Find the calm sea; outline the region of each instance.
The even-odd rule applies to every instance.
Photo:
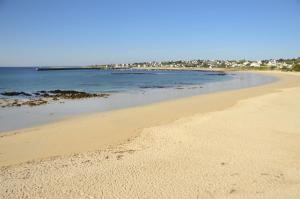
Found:
[[[226,73],[226,75],[221,75],[211,72],[189,71],[159,71],[137,70],[95,70],[37,71],[33,68],[0,68],[0,93],[6,91],[18,91],[33,92],[43,90],[51,90],[55,89],[85,91],[86,92],[99,92],[110,93],[109,98],[92,98],[81,100],[67,100],[62,103],[55,101],[45,105],[31,107],[25,106],[0,108],[0,132],[39,125],[59,120],[66,117],[94,112],[100,112],[152,103],[166,100],[220,91],[244,88],[267,83],[274,81],[274,77],[251,73]],[[5,97],[0,95],[0,99]]]
[[[43,90],[63,89],[66,90],[75,90],[89,92],[117,92],[140,89],[151,88],[160,88],[181,86],[199,84],[210,82],[229,80],[234,77],[230,75],[217,75],[211,72],[187,71],[160,71],[138,70],[81,70],[37,71],[33,68],[17,67],[19,68],[7,67],[0,67],[0,92],[7,91],[18,91],[33,92]]]

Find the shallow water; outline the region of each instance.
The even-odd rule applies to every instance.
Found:
[[[161,101],[207,93],[228,90],[237,89],[255,86],[268,83],[277,80],[274,77],[250,73],[229,73],[226,75],[204,75],[200,72],[190,71],[156,71],[164,74],[162,76],[167,78],[152,78],[158,75],[146,74],[143,79],[142,74],[115,74],[125,82],[126,77],[131,83],[126,82],[126,86],[117,84],[118,80],[114,80],[113,86],[101,88],[102,87],[88,86],[88,89],[84,89],[86,85],[80,88],[80,90],[92,92],[102,92],[114,90],[108,98],[93,98],[81,100],[68,100],[63,103],[59,102],[55,102],[45,105],[33,107],[20,107],[0,108],[0,131],[5,131],[34,126],[51,122],[71,116],[88,113],[106,111],[135,106],[147,104]],[[56,89],[75,89],[75,87],[56,87],[48,82],[47,87],[42,87],[42,85],[38,85],[27,88],[24,87],[18,91],[30,91]],[[105,74],[109,71],[103,71]],[[176,83],[181,82],[180,85]],[[189,74],[191,77],[189,80]]]

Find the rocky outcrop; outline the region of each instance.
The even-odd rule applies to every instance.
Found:
[[[19,92],[14,91],[10,92],[2,92],[1,95],[6,96],[33,96],[31,94],[24,92]]]
[[[109,95],[110,94],[100,93],[90,93],[78,91],[70,90],[51,90],[49,91],[39,91],[35,93],[33,93],[37,96],[38,96],[46,98],[52,98],[56,100],[59,99],[78,99],[96,97],[108,97]]]
[[[28,106],[36,106],[46,104],[51,101],[55,101],[67,99],[69,100],[76,99],[80,99],[96,97],[102,97],[106,98],[110,95],[106,93],[89,93],[80,91],[70,90],[54,90],[46,91],[42,90],[44,91],[39,91],[34,93],[18,92],[14,91],[6,92],[2,92],[1,95],[11,97],[13,98],[5,99],[0,100],[0,106],[3,107],[17,107],[25,105]],[[13,97],[19,97],[25,97],[21,99],[14,99]]]

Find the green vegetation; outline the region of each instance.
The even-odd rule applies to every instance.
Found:
[[[293,66],[289,69],[285,67],[280,70],[285,71],[295,71],[300,72],[300,57],[296,58],[290,59],[279,59],[278,62],[285,63],[290,65]]]
[[[293,71],[297,71],[300,72],[300,62],[298,63],[293,65],[292,69]]]

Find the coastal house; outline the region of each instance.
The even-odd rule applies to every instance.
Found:
[[[272,67],[276,66],[275,67],[277,66],[277,61],[275,60],[270,60],[267,64],[267,66]]]
[[[238,67],[238,64],[234,62],[232,62],[231,67],[234,67],[232,68]]]
[[[249,65],[252,67],[260,67],[261,65],[261,63],[257,62],[253,62]]]
[[[250,64],[250,62],[249,61],[245,61],[243,64],[243,66],[246,66]]]
[[[282,69],[291,69],[292,67],[293,66],[284,62],[282,63],[277,63],[277,68]]]

